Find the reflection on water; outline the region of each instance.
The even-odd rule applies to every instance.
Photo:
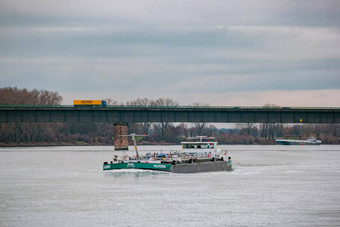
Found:
[[[113,177],[117,178],[124,177],[148,177],[152,176],[167,175],[171,173],[158,171],[144,170],[140,170],[132,169],[130,170],[117,170],[107,171],[103,171],[103,174],[108,177]]]

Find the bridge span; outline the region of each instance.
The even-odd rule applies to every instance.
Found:
[[[102,123],[106,122],[111,123],[127,122],[131,123],[138,122],[196,122],[219,123],[327,123],[336,124],[340,123],[340,108],[308,108],[286,107],[240,107],[186,106],[123,106],[91,107],[55,106],[0,106],[0,122],[95,122]]]

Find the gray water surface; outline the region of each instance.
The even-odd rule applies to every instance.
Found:
[[[102,162],[112,159],[112,147],[58,147],[0,148],[0,226],[239,226],[340,226],[340,145],[322,145],[320,146],[219,146],[228,150],[233,162],[234,171],[230,172],[183,174],[143,171],[128,172],[124,171],[112,172],[102,172]],[[179,146],[141,146],[139,150],[156,150],[179,149]]]

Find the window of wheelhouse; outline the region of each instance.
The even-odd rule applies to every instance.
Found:
[[[183,144],[183,148],[188,149],[192,149],[197,148],[197,144]]]
[[[195,143],[197,144],[183,144],[183,148],[186,149],[209,149],[214,148],[214,143],[203,143],[199,144]]]
[[[214,148],[215,144],[213,143],[208,143],[207,146],[207,148]]]

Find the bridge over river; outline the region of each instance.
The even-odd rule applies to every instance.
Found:
[[[114,123],[125,122],[131,123],[138,122],[198,122],[221,123],[327,123],[336,124],[340,123],[340,108],[333,108],[283,107],[238,107],[216,106],[120,106],[96,107],[51,106],[0,106],[0,122],[102,122]]]

